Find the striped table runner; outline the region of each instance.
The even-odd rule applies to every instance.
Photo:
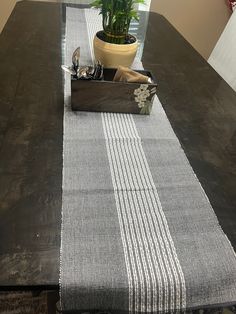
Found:
[[[236,303],[236,259],[235,254],[227,238],[221,229],[213,210],[182,149],[157,97],[154,103],[153,113],[149,116],[102,113],[72,112],[69,104],[70,88],[70,77],[66,75],[65,84],[63,191],[60,291],[63,311],[126,313],[171,313],[200,308]],[[66,31],[65,64],[71,64],[72,51],[80,45],[83,64],[92,64],[92,41],[94,34],[101,28],[97,10],[67,8],[66,19]]]

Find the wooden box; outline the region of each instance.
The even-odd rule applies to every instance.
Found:
[[[105,112],[123,113],[146,114],[150,114],[152,107],[154,97],[156,93],[157,84],[150,71],[136,71],[151,78],[153,82],[152,84],[129,83],[119,82],[113,82],[113,78],[116,72],[116,69],[104,69],[104,76],[103,80],[95,81],[97,80],[77,80],[72,78],[71,83],[71,102],[72,110],[86,111]]]

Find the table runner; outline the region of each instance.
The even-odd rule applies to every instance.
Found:
[[[187,159],[158,99],[155,99],[152,115],[146,116],[102,113],[72,112],[69,104],[70,88],[70,77],[66,75],[65,86],[63,180],[62,229],[60,279],[61,305],[63,311],[94,312],[98,311],[129,313],[163,313],[227,305],[236,303],[236,257],[231,245],[219,225],[213,210]],[[66,17],[66,32],[65,63],[70,65],[72,52],[77,46],[81,46],[82,64],[92,63],[92,39],[95,32],[102,27],[96,11],[67,8]]]

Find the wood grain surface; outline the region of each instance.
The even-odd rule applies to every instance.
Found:
[[[60,5],[56,4],[23,1],[18,3],[0,38],[0,201],[0,286],[49,285],[57,285],[59,273],[60,224],[61,218],[62,162],[63,93],[60,64],[61,64],[61,10]]]
[[[62,46],[64,42],[65,4],[23,1],[18,3],[0,37],[0,289],[26,288],[39,289],[58,288],[61,215],[63,127],[63,90],[61,66],[62,62]],[[144,68],[151,70],[158,81],[158,95],[177,136],[195,172],[206,191],[223,229],[236,249],[236,109],[236,94],[210,66],[177,32],[164,17],[154,13],[150,13],[143,57]]]
[[[51,291],[39,291],[35,292],[25,291],[18,291],[12,292],[6,291],[8,292],[0,292],[0,314],[56,314],[56,304],[58,297],[56,293]]]

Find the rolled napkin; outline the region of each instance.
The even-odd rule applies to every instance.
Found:
[[[152,82],[151,78],[140,73],[132,70],[130,68],[122,66],[119,66],[113,79],[113,81],[120,82],[140,83],[152,83]]]

